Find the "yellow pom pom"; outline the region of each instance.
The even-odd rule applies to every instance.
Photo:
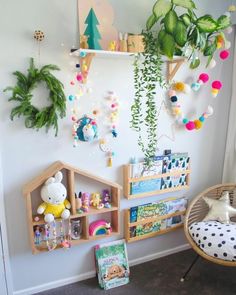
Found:
[[[230,5],[228,9],[229,12],[235,12],[236,10],[236,6],[234,5]]]
[[[195,125],[195,129],[197,129],[197,130],[202,128],[202,122],[200,120],[196,120],[194,121]]]
[[[173,114],[177,116],[182,114],[182,112],[180,108],[178,107],[176,107],[172,109],[173,113]]]
[[[173,85],[173,90],[180,92],[183,92],[185,89],[185,84],[182,82],[178,82]]]
[[[221,42],[217,42],[217,49],[223,48],[222,47],[222,43]]]

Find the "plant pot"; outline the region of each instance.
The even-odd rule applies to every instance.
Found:
[[[129,35],[128,38],[128,52],[138,53],[143,52],[144,52],[145,49],[144,44],[144,36],[142,35]]]

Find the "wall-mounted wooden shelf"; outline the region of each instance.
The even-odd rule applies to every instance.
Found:
[[[97,176],[93,175],[88,172],[78,169],[62,162],[56,162],[48,168],[37,177],[24,186],[23,193],[25,197],[27,206],[27,217],[30,241],[32,252],[34,254],[40,253],[48,251],[45,245],[35,245],[34,232],[34,226],[45,226],[44,216],[39,216],[39,221],[35,221],[36,212],[35,203],[37,204],[41,203],[41,199],[39,190],[48,178],[54,176],[59,171],[61,171],[67,176],[65,185],[67,189],[68,199],[71,204],[71,214],[70,218],[71,220],[80,218],[81,222],[82,230],[81,238],[77,240],[71,240],[71,245],[73,246],[96,240],[120,234],[120,220],[119,216],[120,204],[120,195],[121,187],[119,184],[109,181]],[[89,211],[87,213],[77,214],[75,200],[75,177],[76,175],[88,178],[88,182],[97,182],[110,188],[111,194],[111,208],[104,208],[99,210],[95,208],[89,207]],[[112,233],[108,235],[89,236],[89,217],[97,216],[109,213],[111,218]],[[56,248],[57,249],[61,248],[60,242]],[[57,219],[56,222],[62,221],[61,219]]]
[[[130,228],[135,227],[139,225],[143,225],[151,223],[168,219],[172,217],[185,215],[186,211],[186,210],[164,215],[160,215],[150,218],[142,219],[138,221],[134,222],[130,222],[130,209],[126,209],[128,210],[125,210],[125,220],[124,224],[125,230],[125,238],[128,243],[146,239],[171,232],[182,227],[183,227],[183,223],[154,232],[153,232],[146,234],[133,237],[130,236]]]
[[[84,83],[86,83],[88,75],[92,61],[95,56],[106,58],[111,57],[132,57],[136,54],[131,52],[108,51],[103,50],[81,49],[72,49],[70,54],[79,58],[81,67],[81,71],[84,78]],[[163,61],[167,63],[167,71],[166,78],[168,83],[172,80],[173,80],[176,74],[182,65],[185,61],[185,58],[177,56],[176,56],[172,59],[174,60],[170,60],[166,57],[163,57]],[[86,54],[85,55],[84,57],[81,57],[81,52]],[[87,65],[86,66],[86,70],[83,69],[83,64]]]
[[[132,164],[127,164],[129,165],[124,165],[123,169],[124,181],[124,194],[127,199],[132,199],[148,197],[167,193],[175,192],[181,190],[189,189],[190,179],[190,175],[191,171],[190,169],[184,170],[176,170],[168,173],[158,174],[150,176],[146,176],[137,178],[132,178],[130,173],[132,166]],[[131,184],[134,183],[144,181],[148,181],[148,180],[164,178],[174,176],[180,176],[182,175],[186,175],[186,185],[180,186],[164,189],[160,189],[152,191],[140,193],[141,194],[131,194]]]

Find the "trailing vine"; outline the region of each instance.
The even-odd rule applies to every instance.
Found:
[[[13,87],[7,87],[3,92],[11,91],[12,95],[9,101],[14,101],[18,103],[18,106],[14,107],[11,112],[10,117],[13,121],[16,116],[18,117],[25,116],[25,124],[26,128],[34,128],[38,130],[41,128],[45,127],[47,132],[51,128],[55,129],[55,137],[58,133],[58,117],[63,118],[66,114],[66,98],[63,89],[63,85],[50,71],[57,71],[60,69],[55,65],[45,65],[40,69],[36,69],[33,58],[30,58],[30,66],[28,70],[28,75],[24,75],[24,74],[18,71],[14,72],[13,75],[15,75],[17,79],[17,84]],[[45,82],[46,86],[49,91],[49,98],[51,102],[51,105],[40,110],[31,104],[32,96],[33,98],[32,92],[37,86],[39,82]]]

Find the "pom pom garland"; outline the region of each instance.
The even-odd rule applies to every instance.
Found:
[[[210,117],[214,112],[213,108],[209,105],[204,113],[198,118],[194,120],[190,120],[182,115],[182,111],[181,107],[178,103],[178,98],[176,94],[177,89],[184,89],[181,91],[178,90],[178,92],[183,92],[186,87],[182,87],[184,83],[180,82],[173,84],[171,89],[168,92],[169,98],[172,104],[172,112],[173,114],[176,118],[176,122],[185,126],[185,129],[189,131],[198,130],[202,128],[206,118]],[[193,91],[197,91],[201,86],[201,84],[206,84],[209,80],[209,75],[205,73],[202,73],[199,77],[198,82],[192,84],[191,87]],[[223,87],[221,82],[216,80],[217,81],[213,81],[212,86],[212,91],[214,90],[218,95],[219,90]],[[178,87],[175,86],[178,84]]]
[[[216,82],[215,80],[212,84],[212,88],[211,92],[213,97],[217,97],[218,94],[220,89],[222,88],[222,84],[221,82],[216,80]]]

